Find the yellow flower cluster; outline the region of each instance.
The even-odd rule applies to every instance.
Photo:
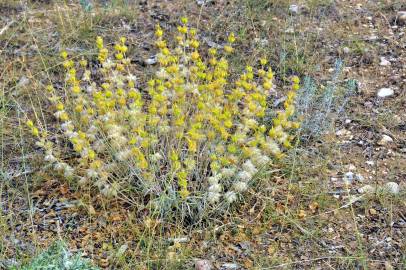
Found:
[[[293,84],[284,104],[284,109],[278,113],[271,126],[264,122],[270,92],[273,91],[273,73],[266,59],[260,59],[257,69],[248,65],[235,82],[231,82],[229,64],[225,56],[233,52],[236,38],[232,32],[221,50],[210,47],[207,58],[202,57],[196,29],[189,28],[187,18],[182,18],[175,37],[176,46],[173,50],[169,48],[162,29],[158,24],[155,31],[158,66],[155,76],[147,82],[138,82],[136,76],[132,75],[130,60],[125,56],[128,50],[125,38],[121,38],[114,46],[114,52],[111,57],[102,37],[97,37],[98,59],[101,65],[96,76],[89,71],[87,61],[83,59],[76,63],[70,59],[66,51],[61,53],[66,71],[64,94],[59,93],[51,86],[47,87],[48,96],[54,107],[60,130],[76,154],[74,160],[68,160],[68,155],[60,158],[55,154],[64,152],[55,145],[47,143],[46,134],[42,135],[31,120],[26,121],[32,134],[37,137],[46,151],[46,159],[67,176],[77,179],[80,185],[92,182],[105,196],[115,196],[124,190],[135,190],[143,194],[148,193],[157,198],[164,194],[177,194],[185,200],[194,197],[203,198],[211,203],[218,203],[222,198],[229,203],[233,202],[247,189],[250,182],[258,171],[283,156],[284,150],[290,148],[293,137],[289,130],[299,128],[299,123],[291,120],[295,112],[294,102],[300,79],[293,76]]]

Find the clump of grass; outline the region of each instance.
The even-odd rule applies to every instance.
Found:
[[[298,93],[297,104],[297,113],[303,118],[300,132],[303,136],[303,138],[317,138],[324,134],[334,123],[336,119],[344,113],[350,97],[354,95],[357,87],[355,80],[349,80],[345,86],[339,85],[339,79],[342,69],[342,60],[337,60],[331,81],[325,87],[321,88],[309,77],[305,78],[303,86]]]
[[[97,70],[93,70],[87,59],[81,58],[77,63],[64,50],[61,54],[66,72],[64,85],[57,90],[52,84],[46,88],[46,94],[55,111],[56,122],[45,124],[36,119],[27,120],[27,125],[45,153],[45,160],[66,178],[81,187],[95,187],[108,198],[120,197],[150,208],[158,216],[163,217],[177,210],[184,216],[202,213],[209,209],[217,209],[234,203],[245,194],[251,182],[265,168],[282,157],[294,138],[292,131],[300,126],[299,122],[293,120],[296,92],[299,88],[299,77],[293,77],[291,90],[287,94],[283,109],[277,112],[270,126],[264,120],[269,92],[274,91],[272,70],[267,66],[267,59],[259,59],[258,69],[248,65],[238,79],[232,81],[227,55],[233,53],[234,34],[230,34],[221,52],[211,47],[206,55],[201,51],[196,29],[189,28],[187,18],[182,18],[177,32],[175,49],[170,50],[159,24],[155,30],[158,67],[153,78],[146,82],[139,82],[133,74],[131,61],[126,56],[127,49],[126,40],[123,36],[114,46],[112,54],[101,37],[97,38]]]

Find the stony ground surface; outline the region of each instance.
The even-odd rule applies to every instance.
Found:
[[[0,2],[0,87],[2,164],[0,179],[0,233],[5,236],[0,240],[0,268],[20,263],[59,238],[67,239],[72,250],[80,249],[98,265],[107,269],[253,269],[376,269],[405,269],[406,263],[406,131],[406,5],[400,1],[215,1],[141,1],[124,6],[119,3],[102,8],[105,2],[95,3],[89,12],[75,2],[30,1],[6,1]],[[57,55],[62,46],[74,53],[87,53],[93,46],[94,37],[101,34],[111,41],[121,35],[127,36],[132,48],[130,53],[140,78],[154,68],[146,64],[153,53],[152,29],[159,22],[168,31],[175,26],[178,18],[186,14],[199,29],[208,46],[220,44],[229,31],[236,31],[240,36],[238,48],[244,54],[234,60],[236,69],[264,54],[269,56],[281,82],[284,75],[296,74],[314,78],[321,92],[331,84],[337,59],[343,62],[342,72],[336,83],[341,86],[350,80],[356,80],[356,91],[349,99],[344,113],[328,116],[335,121],[325,135],[307,140],[293,153],[291,171],[269,178],[269,190],[247,202],[235,215],[220,217],[208,228],[180,229],[174,224],[161,224],[146,219],[143,211],[136,212],[131,206],[119,201],[107,205],[101,198],[73,190],[68,185],[39,167],[36,150],[24,135],[24,130],[17,118],[43,102],[39,91],[47,79],[58,80],[59,62]]]

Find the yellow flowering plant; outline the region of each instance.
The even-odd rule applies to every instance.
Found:
[[[107,197],[123,196],[141,201],[147,196],[152,207],[166,198],[177,203],[203,202],[205,206],[233,203],[246,192],[252,180],[259,171],[284,156],[284,152],[292,146],[293,135],[290,131],[299,127],[300,123],[292,120],[295,113],[295,98],[300,82],[298,77],[293,77],[291,90],[287,94],[284,109],[279,112],[270,125],[264,122],[270,92],[274,90],[273,79],[274,75],[266,59],[260,59],[257,68],[246,66],[245,70],[236,80],[231,81],[227,55],[233,52],[234,34],[230,34],[222,49],[209,48],[206,58],[201,51],[196,29],[189,28],[187,18],[182,18],[177,30],[175,48],[169,48],[162,29],[158,24],[155,31],[158,67],[153,77],[148,82],[140,82],[131,72],[131,62],[126,55],[128,48],[124,36],[115,44],[112,51],[105,46],[102,36],[96,39],[98,68],[95,75],[84,58],[75,63],[64,50],[61,55],[66,73],[63,95],[51,85],[46,88],[48,97],[53,106],[58,130],[71,147],[74,158],[48,139],[46,130],[31,120],[27,120],[27,125],[45,152],[45,159],[56,170],[79,185],[96,187]]]

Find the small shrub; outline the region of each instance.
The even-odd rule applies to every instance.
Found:
[[[305,77],[303,85],[297,94],[297,100],[296,105],[297,113],[302,118],[300,130],[302,139],[315,139],[321,136],[332,127],[336,119],[345,117],[346,107],[350,99],[356,93],[357,83],[353,80],[348,80],[344,86],[339,83],[339,79],[341,74],[343,64],[341,60],[336,60],[335,69],[331,80],[324,89],[318,86],[310,77]]]
[[[44,149],[46,161],[52,164],[54,169],[80,186],[94,186],[107,197],[123,196],[150,207],[162,216],[185,206],[190,213],[233,203],[246,191],[251,181],[260,170],[270,165],[272,161],[284,157],[284,149],[290,148],[293,137],[290,131],[299,127],[299,123],[292,120],[295,110],[294,102],[300,79],[293,76],[293,83],[284,105],[284,110],[279,111],[269,127],[265,124],[264,119],[269,94],[273,89],[273,74],[265,59],[260,59],[257,70],[248,65],[243,73],[232,83],[229,65],[226,56],[234,51],[235,36],[230,34],[221,54],[211,47],[205,55],[200,50],[196,30],[187,26],[187,19],[183,17],[177,31],[175,48],[170,51],[167,41],[163,39],[163,31],[158,25],[155,33],[156,39],[158,69],[148,82],[138,82],[131,70],[131,61],[126,57],[127,47],[125,38],[121,38],[114,46],[114,52],[110,53],[100,36],[96,42],[98,50],[98,70],[93,72],[85,58],[76,63],[65,52],[61,52],[67,74],[63,89],[56,89],[51,85],[47,87],[47,95],[55,110],[56,122],[50,124],[47,128],[39,122],[27,121],[27,125],[38,140],[37,144]],[[62,139],[66,144],[55,143],[50,139],[51,133]]]

